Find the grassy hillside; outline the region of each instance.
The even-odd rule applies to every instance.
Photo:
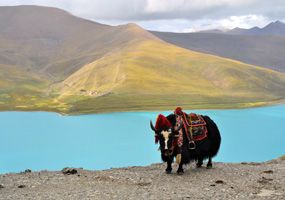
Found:
[[[42,77],[39,77],[39,75],[34,74],[31,72],[27,72],[18,68],[19,67],[4,65],[0,65],[0,110],[40,110],[61,112],[65,111],[68,107],[65,103],[60,101],[56,100],[54,95],[50,94],[50,82]]]
[[[250,64],[260,66],[285,73],[285,57],[283,56],[285,53],[285,36],[255,35],[236,35],[212,33],[175,33],[155,32],[151,32],[156,36],[165,41],[184,48],[192,50],[215,55],[241,61]]]
[[[176,106],[180,105],[186,108],[217,108],[244,107],[257,105],[261,105],[269,101],[283,99],[285,96],[284,85],[285,87],[285,75],[277,72],[231,60],[187,50],[160,41],[148,40],[143,40],[133,44],[96,61],[84,66],[61,83],[56,86],[59,91],[59,100],[67,102],[71,105],[70,112],[82,112],[86,113],[98,111],[161,109],[171,109]]]
[[[78,18],[58,9],[33,6],[17,6],[15,7],[0,7],[0,40],[1,44],[0,55],[0,110],[37,110],[54,111],[67,114],[73,114],[112,111],[147,110],[172,109],[179,105],[189,109],[194,108],[236,108],[263,105],[273,101],[278,101],[285,98],[285,74],[246,64],[236,61],[185,49],[165,42],[135,24],[130,24],[119,26],[108,26]]]

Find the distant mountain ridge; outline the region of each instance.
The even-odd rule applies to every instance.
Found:
[[[217,108],[244,107],[262,105],[285,98],[285,74],[229,59],[185,49],[162,40],[157,35],[147,31],[135,24],[131,24],[116,26],[109,26],[76,17],[64,11],[54,8],[34,6],[17,6],[13,7],[0,7],[0,35],[0,110],[42,110],[55,111],[66,114],[70,114],[115,111],[172,109],[176,104],[188,108]]]
[[[255,27],[248,29],[236,28],[225,32],[226,34],[230,34],[247,35],[266,35],[285,36],[285,23],[284,23],[280,21],[276,21],[270,23],[264,27],[263,28]]]
[[[279,21],[277,21],[269,24],[263,28],[254,27],[250,29],[244,29],[236,28],[228,31],[214,30],[210,30],[192,33],[178,33],[164,32],[150,31],[156,36],[165,41],[184,48],[192,50],[224,57],[259,66],[285,73],[285,24]]]
[[[227,30],[213,29],[206,30],[195,32],[196,33],[216,33],[220,34],[222,33],[226,34],[243,35],[257,35],[276,36],[285,36],[285,23],[282,22],[278,20],[274,22],[272,22],[268,24],[262,28],[256,26],[248,29],[242,28],[237,27],[232,29]]]

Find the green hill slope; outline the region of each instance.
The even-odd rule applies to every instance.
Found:
[[[0,41],[1,45],[0,54],[0,110],[41,110],[54,111],[67,114],[73,114],[112,111],[147,110],[171,109],[179,105],[185,108],[236,108],[263,105],[273,101],[278,101],[285,98],[285,74],[246,64],[236,61],[184,49],[162,41],[149,32],[134,24],[118,26],[109,26],[78,18],[58,9],[33,6],[18,6],[14,7],[0,7]]]
[[[192,50],[215,55],[236,60],[250,64],[255,65],[261,66],[266,68],[271,69],[285,73],[285,56],[284,58],[285,50],[285,37],[276,35],[233,35],[221,33],[184,33],[150,32],[152,33],[161,39],[165,41],[184,48]]]
[[[123,110],[160,109],[169,109],[178,105],[188,108],[215,108],[242,107],[260,105],[266,102],[285,98],[285,75],[281,73],[223,58],[206,54],[199,53],[174,46],[160,41],[152,40],[144,40],[132,44],[118,51],[84,66],[55,87],[59,90],[59,100],[68,102],[71,105],[70,112],[85,112]]]

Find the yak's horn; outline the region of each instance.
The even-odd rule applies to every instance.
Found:
[[[152,130],[155,132],[157,132],[157,131],[153,125],[152,121],[150,121],[150,125]]]

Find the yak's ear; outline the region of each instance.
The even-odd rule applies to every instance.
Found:
[[[153,125],[152,121],[150,119],[150,126],[152,130],[156,133],[157,133],[157,131]]]

